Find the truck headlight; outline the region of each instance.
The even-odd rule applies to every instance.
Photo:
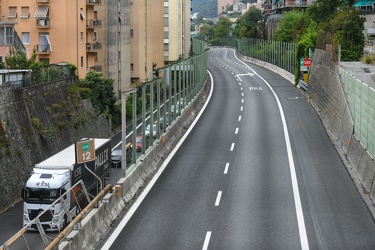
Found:
[[[24,220],[25,222],[29,222],[30,221],[29,218],[28,214],[24,214]]]
[[[54,216],[52,220],[52,223],[57,224],[58,224],[59,218],[59,216]]]

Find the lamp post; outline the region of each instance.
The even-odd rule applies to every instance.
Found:
[[[126,163],[127,165],[126,156],[126,97],[130,95],[131,94],[136,93],[136,89],[132,89],[130,90],[122,91],[121,93],[122,113],[122,150],[121,169],[121,177],[126,177]]]

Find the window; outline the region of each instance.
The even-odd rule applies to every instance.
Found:
[[[40,57],[39,62],[47,62],[45,63],[49,64],[49,58],[41,58]]]
[[[39,33],[39,52],[51,52],[52,50],[51,44],[50,42],[49,33],[47,33],[41,32],[43,33]]]
[[[97,11],[94,11],[94,18],[95,20],[98,19],[98,15]]]
[[[131,29],[130,32],[130,38],[133,38],[133,29]]]
[[[85,19],[85,15],[83,9],[84,8],[80,8],[80,16],[81,20]]]
[[[95,42],[99,41],[98,40],[98,32],[96,31],[94,31],[93,40]]]
[[[81,61],[80,59],[81,63],[81,68],[85,67],[84,66],[84,58],[85,57],[81,56]]]
[[[22,32],[22,43],[25,44],[30,44],[30,33],[28,32]]]
[[[29,7],[21,7],[21,19],[28,19],[30,16]]]
[[[80,43],[83,44],[83,32],[80,32]]]
[[[16,18],[17,18],[17,7],[9,7],[8,17],[9,19]]]
[[[0,63],[3,63],[3,56],[1,54],[0,59]]]
[[[130,71],[134,71],[134,64],[132,62],[130,65]]]

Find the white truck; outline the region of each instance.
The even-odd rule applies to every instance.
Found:
[[[22,189],[21,194],[24,201],[23,210],[23,225],[28,226],[27,230],[37,230],[37,225],[34,223],[29,223],[45,210],[49,208],[49,211],[45,212],[39,219],[44,230],[47,231],[59,231],[67,225],[67,215],[61,201],[62,200],[71,214],[76,215],[79,213],[77,198],[80,190],[78,186],[61,198],[60,202],[56,203],[52,208],[48,207],[78,182],[82,180],[88,192],[95,195],[99,192],[99,180],[85,168],[84,164],[103,181],[110,174],[111,168],[111,144],[110,139],[98,139],[94,138],[95,150],[95,161],[78,164],[76,162],[75,144],[74,144],[43,161],[35,165],[31,176],[26,183],[26,186]]]

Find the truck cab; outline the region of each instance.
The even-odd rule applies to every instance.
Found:
[[[25,226],[35,219],[39,214],[45,210],[63,194],[70,188],[70,170],[52,170],[34,169],[33,173],[27,182],[25,187],[22,191],[22,196],[24,200],[24,208],[23,225]],[[64,218],[65,213],[61,203],[59,202],[53,206],[53,208],[46,212],[39,218],[44,230],[49,231],[54,231],[62,229],[65,225],[66,221],[66,217]],[[70,200],[70,193],[63,198],[66,205]],[[28,229],[33,230],[37,230],[36,224],[31,224]]]

